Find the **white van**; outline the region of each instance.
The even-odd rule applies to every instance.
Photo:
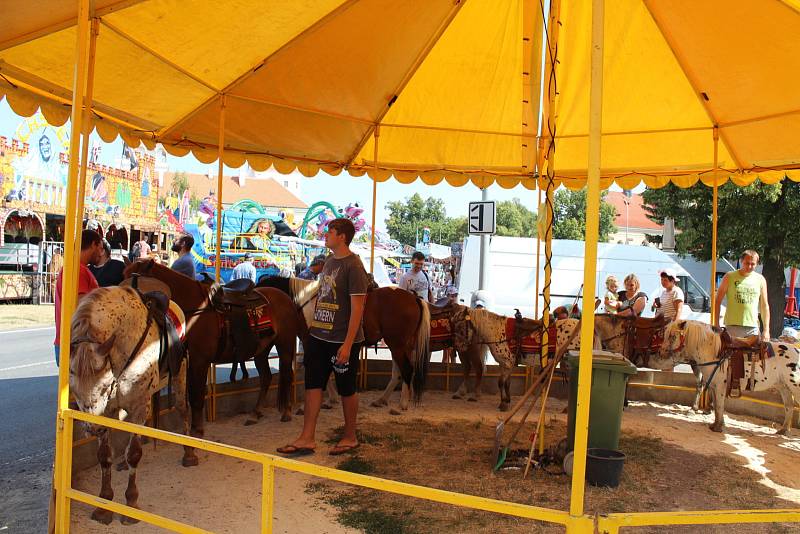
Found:
[[[605,280],[610,275],[615,275],[619,281],[621,291],[625,276],[631,273],[638,275],[642,289],[649,297],[643,316],[652,316],[651,304],[661,290],[659,271],[670,267],[679,275],[679,285],[685,294],[685,302],[681,314],[682,318],[710,322],[709,296],[689,273],[665,253],[657,248],[643,246],[603,243],[598,244],[597,283],[596,296],[602,298],[606,291]],[[487,288],[491,301],[490,308],[497,313],[513,317],[515,307],[527,317],[534,317],[536,251],[536,239],[493,236],[490,241],[489,266],[487,277]],[[551,299],[551,310],[561,305],[571,307],[583,283],[584,271],[584,241],[553,240]],[[480,252],[480,237],[470,236],[465,241],[459,277],[459,303],[470,305],[472,293],[478,289]],[[541,247],[539,310],[543,310],[544,260],[544,243]]]

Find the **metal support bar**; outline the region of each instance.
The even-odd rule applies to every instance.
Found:
[[[714,312],[717,297],[716,292],[717,243],[718,204],[718,157],[719,129],[715,126],[713,132],[713,169],[712,173],[713,185],[712,220],[712,248],[711,269],[710,294],[711,324],[714,326],[718,326],[719,319]]]
[[[220,95],[220,121],[218,139],[218,169],[217,192],[217,215],[215,269],[215,279],[217,283],[221,283],[221,256],[222,236],[223,214],[223,175],[224,165],[223,158],[224,154],[225,122],[225,110],[226,106],[225,95]]]

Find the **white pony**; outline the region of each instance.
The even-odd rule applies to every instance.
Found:
[[[129,287],[110,287],[96,289],[81,299],[73,316],[71,327],[72,357],[70,363],[70,387],[80,411],[143,425],[150,414],[152,396],[162,388],[159,369],[160,337],[159,329],[151,315],[150,310],[136,291]],[[113,454],[109,428],[89,426],[88,431],[98,437],[97,456],[102,472],[100,497],[113,501],[114,494],[110,479]],[[138,435],[131,434],[126,450],[125,462],[130,469],[127,489],[125,494],[127,505],[138,509],[137,467],[142,455],[142,448]],[[183,421],[184,433],[188,435],[189,425],[186,394],[186,359],[182,358],[178,372],[171,377],[176,407]],[[108,524],[113,520],[112,512],[98,507],[92,514],[92,519]],[[184,447],[183,466],[197,465],[198,460],[193,448]],[[122,523],[134,523],[134,519],[122,516]]]
[[[697,364],[710,388],[714,399],[715,419],[710,428],[716,432],[722,432],[724,428],[724,404],[727,386],[728,354],[720,354],[722,347],[722,331],[707,324],[696,321],[677,321],[668,326],[665,333],[665,339],[658,356],[650,359],[650,365],[658,369],[668,370],[680,363],[688,362]],[[800,392],[800,373],[797,368],[800,363],[800,350],[796,347],[781,341],[769,341],[772,356],[766,359],[763,371],[760,364],[753,366],[745,365],[745,379],[751,380],[755,391],[778,389],[784,404],[785,416],[783,424],[777,433],[787,436],[790,432],[792,416],[795,402],[794,395]]]

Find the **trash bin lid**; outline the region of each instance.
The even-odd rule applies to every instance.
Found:
[[[593,350],[593,369],[600,369],[619,373],[630,374],[628,375],[636,374],[637,370],[636,366],[620,354],[601,350]],[[579,351],[569,351],[568,355],[566,359],[569,366],[579,367]]]

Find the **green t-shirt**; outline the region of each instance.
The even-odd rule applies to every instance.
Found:
[[[753,272],[746,276],[741,275],[738,271],[733,271],[727,274],[728,280],[726,311],[724,318],[725,324],[752,327],[758,327],[759,302],[761,293],[761,288],[765,281],[764,277],[757,272]]]

